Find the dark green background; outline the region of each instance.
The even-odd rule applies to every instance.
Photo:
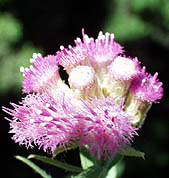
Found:
[[[125,171],[122,177],[127,178],[160,178],[167,177],[169,161],[169,80],[169,0],[89,0],[84,1],[68,0],[51,1],[35,0],[0,0],[0,105],[9,107],[9,102],[18,102],[22,98],[21,85],[22,76],[19,71],[20,65],[28,66],[33,52],[41,52],[44,54],[54,54],[58,50],[60,45],[68,46],[69,44],[73,44],[73,40],[77,37],[81,37],[81,29],[84,28],[86,33],[90,36],[96,37],[99,31],[107,31],[115,33],[116,40],[125,46],[126,54],[132,57],[137,56],[142,63],[147,67],[147,71],[153,74],[158,71],[160,80],[164,83],[164,97],[160,103],[154,104],[149,112],[144,125],[139,131],[139,137],[135,138],[133,145],[138,149],[144,151],[146,155],[145,160],[132,158],[125,158]],[[11,135],[8,134],[9,124],[3,117],[8,116],[1,111],[0,132],[0,145],[1,163],[0,174],[6,174],[0,177],[19,178],[40,177],[26,166],[13,158],[14,155],[18,155],[27,156],[32,153],[44,154],[43,151],[33,150],[18,146],[10,139]],[[66,161],[78,165],[80,164],[77,150],[62,154],[57,158],[62,161]],[[64,177],[67,173],[59,169],[51,168],[43,164],[37,163],[54,177]]]

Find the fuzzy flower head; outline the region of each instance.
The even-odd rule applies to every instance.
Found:
[[[114,34],[111,34],[107,33],[104,35],[101,31],[99,34],[97,39],[95,40],[92,38],[88,37],[88,35],[83,33],[85,32],[83,31],[82,30],[83,40],[79,39],[78,37],[75,41],[75,47],[68,46],[70,47],[66,48],[65,49],[62,45],[61,47],[61,51],[57,53],[60,63],[68,72],[74,67],[78,65],[92,65],[95,70],[99,70],[102,68],[106,69],[107,66],[112,62],[115,57],[123,52],[122,47],[121,45],[115,42],[114,38]]]
[[[157,77],[158,77],[158,73],[155,73],[153,77],[152,75],[147,73],[145,67],[143,67],[143,68],[138,76],[137,76],[132,80],[131,85],[129,90],[129,94],[126,100],[126,111],[129,115],[133,116],[132,121],[131,121],[133,125],[140,127],[143,123],[146,117],[147,113],[151,107],[152,103],[154,103],[158,101],[162,98],[163,94],[163,91],[162,84]]]
[[[105,99],[93,99],[89,101],[91,102],[84,102],[83,105],[83,110],[81,110],[80,114],[80,118],[83,119],[84,129],[83,133],[84,133],[83,137],[81,138],[80,143],[82,146],[89,145],[89,149],[92,155],[96,155],[99,160],[103,155],[103,157],[108,158],[111,154],[112,156],[116,153],[122,149],[125,144],[130,144],[130,143],[135,135],[137,135],[136,130],[135,128],[131,126],[130,120],[130,116],[123,111],[123,107],[122,106],[118,107],[113,104],[112,100],[111,100],[107,98]]]
[[[36,54],[37,53],[34,53],[32,59],[31,57],[30,62],[33,64],[28,68],[20,67],[20,71],[22,72],[24,77],[23,84],[23,92],[27,93],[38,92],[40,93],[48,88],[55,86],[60,78],[58,70],[58,61],[55,55],[49,55],[45,57],[42,57],[40,53]]]
[[[72,145],[83,146],[87,145],[91,154],[97,156],[98,159],[107,158],[114,155],[122,149],[126,144],[130,144],[134,135],[137,135],[136,130],[137,126],[144,121],[146,114],[150,108],[152,103],[160,99],[163,94],[162,84],[157,78],[157,73],[153,77],[145,71],[145,68],[141,69],[141,65],[137,58],[126,57],[121,46],[114,39],[114,34],[104,33],[100,32],[97,39],[90,38],[82,30],[82,39],[76,38],[74,47],[68,45],[68,49],[61,46],[59,51],[54,55],[50,55],[43,57],[39,54],[34,54],[30,61],[33,64],[28,68],[20,68],[24,78],[23,83],[23,91],[28,94],[19,105],[12,104],[13,109],[3,108],[3,110],[12,116],[12,119],[8,119],[10,122],[10,133],[14,133],[13,138],[17,143],[29,147],[38,146],[46,151],[54,152],[59,147],[66,147]],[[68,74],[68,85],[66,85],[59,75],[59,65],[63,66]]]
[[[79,107],[75,107],[69,98],[65,98],[61,92],[59,97],[54,99],[48,96],[33,95],[29,95],[18,105],[11,103],[14,109],[10,109],[4,108],[6,112],[13,116],[13,120],[10,120],[10,124],[11,128],[10,133],[14,133],[13,139],[21,145],[26,145],[26,147],[32,147],[36,144],[40,148],[42,147],[44,151],[49,151],[53,153],[57,148],[65,146],[69,146],[77,143],[81,146],[89,145],[89,149],[92,155],[96,155],[99,160],[103,155],[106,159],[110,155],[114,155],[118,151],[123,148],[124,145],[130,143],[134,135],[136,135],[136,129],[130,125],[130,116],[125,113],[121,107],[117,107],[113,105],[111,100],[107,99],[101,100],[93,99],[89,101],[83,101],[79,102],[80,106]]]
[[[143,68],[142,71],[132,82],[130,90],[132,94],[142,101],[149,102],[147,103],[152,103],[157,101],[161,99],[163,95],[163,91],[162,84],[159,80],[158,77],[158,73],[155,73],[154,76],[145,72],[145,68]]]
[[[54,100],[50,97],[48,95],[44,96],[40,95],[36,95],[32,94],[34,95],[29,95],[18,105],[11,103],[14,109],[10,109],[4,108],[6,112],[13,116],[13,120],[10,120],[10,126],[11,128],[10,133],[14,133],[13,139],[21,145],[26,145],[26,147],[32,147],[36,145],[43,148],[45,152],[46,151],[54,152],[57,147],[60,147],[70,145],[78,138],[77,131],[78,124],[77,119],[73,117],[73,107],[71,108],[64,101],[62,94],[58,98]]]

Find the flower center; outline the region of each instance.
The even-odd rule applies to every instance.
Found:
[[[132,79],[136,74],[137,76],[138,70],[137,65],[135,64],[138,64],[134,61],[128,58],[122,57],[118,56],[120,57],[115,58],[111,65],[110,64],[109,71],[113,76],[116,80],[128,80]]]
[[[88,66],[78,66],[74,68],[71,72],[69,76],[69,83],[71,87],[72,88],[82,90],[86,88],[88,88],[92,86],[95,82],[96,78],[95,77],[95,72],[92,67]]]

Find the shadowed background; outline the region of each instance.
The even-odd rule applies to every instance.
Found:
[[[144,126],[139,131],[139,137],[135,138],[134,143],[135,148],[144,151],[146,155],[145,160],[132,158],[125,158],[123,164],[124,172],[122,177],[129,178],[135,178],[150,177],[154,178],[167,177],[169,161],[169,94],[169,77],[168,73],[169,65],[169,0],[103,0],[77,1],[65,0],[55,1],[31,0],[27,1],[7,0],[0,0],[0,105],[10,107],[9,102],[17,102],[21,100],[22,95],[21,86],[22,77],[19,71],[20,66],[28,66],[33,52],[40,52],[45,55],[48,54],[54,54],[58,50],[60,45],[68,46],[69,44],[73,45],[73,40],[77,37],[81,37],[81,29],[84,28],[86,33],[90,36],[96,37],[100,30],[115,33],[116,40],[123,45],[127,55],[133,57],[137,56],[142,63],[142,66],[147,66],[147,71],[153,74],[158,71],[160,80],[164,83],[164,97],[160,103],[154,105],[149,112]],[[7,121],[3,119],[7,115],[1,111],[0,134],[1,174],[5,173],[5,177],[14,178],[23,178],[40,177],[28,167],[15,159],[13,155],[18,155],[27,156],[32,153],[44,154],[42,150],[35,149],[31,150],[19,146],[12,141],[8,133],[9,129],[9,125]],[[76,165],[80,165],[78,150],[73,150],[58,156],[59,160],[68,162]],[[69,174],[59,169],[53,168],[37,162],[38,164],[54,177],[63,177]]]

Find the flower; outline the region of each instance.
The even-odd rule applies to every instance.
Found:
[[[49,151],[54,152],[56,148],[69,146],[73,144],[79,144],[82,146],[89,145],[89,148],[92,155],[97,154],[97,158],[100,159],[103,155],[106,159],[110,155],[114,155],[114,153],[120,150],[125,144],[129,144],[136,133],[136,129],[132,127],[130,121],[130,117],[123,111],[121,107],[114,106],[112,101],[108,99],[101,100],[94,99],[87,101],[81,101],[80,106],[75,108],[70,99],[64,97],[64,94],[60,93],[59,97],[54,99],[49,96],[35,95],[29,95],[18,105],[11,103],[15,110],[4,108],[4,110],[14,117],[10,122],[11,129],[9,133],[14,133],[13,139],[21,145],[26,145],[26,147],[33,147],[34,144],[40,147],[43,147],[44,151]]]
[[[114,34],[112,34],[106,33],[104,36],[102,32],[100,32],[97,39],[95,41],[93,38],[89,38],[87,34],[84,34],[84,31],[82,31],[83,38],[83,42],[79,37],[75,41],[75,47],[69,46],[67,49],[62,46],[60,47],[62,51],[57,52],[57,53],[59,60],[60,65],[61,65],[66,69],[68,73],[73,68],[79,65],[91,65],[96,71],[99,70],[99,73],[101,68],[105,68],[111,63],[114,58],[123,52],[122,47],[121,45],[115,42],[114,38]]]
[[[147,103],[152,103],[157,101],[161,99],[163,95],[162,81],[161,83],[158,78],[158,73],[156,72],[153,77],[152,75],[145,72],[145,66],[142,70],[142,71],[132,82],[130,90],[132,94],[133,95],[142,101],[149,102]]]
[[[70,144],[78,138],[76,134],[77,130],[76,125],[77,127],[77,119],[73,117],[73,113],[70,107],[66,104],[62,95],[56,99],[52,99],[49,95],[39,95],[31,94],[25,97],[22,102],[18,105],[12,103],[13,109],[2,108],[14,118],[10,122],[10,126],[11,128],[10,133],[14,133],[13,139],[21,145],[26,145],[26,147],[33,147],[33,145],[38,145],[39,147],[43,147],[44,151],[49,151],[54,152],[57,147],[65,146]]]
[[[30,62],[33,64],[28,68],[21,67],[20,70],[23,74],[24,78],[23,83],[23,92],[27,93],[36,92],[41,92],[47,88],[57,85],[57,83],[60,78],[58,71],[58,62],[56,58],[56,56],[50,55],[46,56],[48,57],[43,58],[40,53],[36,54],[35,52],[33,55],[33,58],[30,59]]]
[[[88,145],[90,153],[100,159],[103,157],[107,158],[114,155],[122,149],[126,144],[130,144],[134,136],[137,135],[137,127],[140,127],[143,122],[148,111],[153,103],[162,98],[163,93],[162,84],[157,77],[157,73],[153,76],[147,73],[144,66],[141,70],[141,64],[138,59],[125,56],[122,46],[115,42],[113,34],[105,33],[100,32],[96,40],[89,37],[82,30],[82,35],[83,39],[76,38],[74,47],[70,46],[67,49],[61,46],[59,51],[54,55],[50,55],[43,57],[39,54],[34,54],[30,61],[33,64],[28,68],[21,67],[20,70],[23,74],[23,91],[28,94],[19,105],[13,104],[14,109],[3,108],[3,110],[12,116],[12,119],[8,119],[10,123],[10,133],[14,133],[13,138],[17,143],[31,147],[35,145],[41,147],[46,151],[54,152],[59,147],[64,147],[65,149],[71,145],[84,146]],[[59,65],[62,65],[67,72],[69,85],[66,85],[59,75]]]
[[[136,126],[136,125],[140,127],[144,121],[145,118],[147,113],[151,107],[152,103],[156,102],[162,98],[163,94],[162,81],[161,83],[157,77],[158,77],[158,73],[155,73],[153,77],[151,74],[146,73],[146,69],[144,66],[139,75],[138,75],[132,80],[130,88],[128,97],[126,103],[126,111],[127,111],[129,115],[133,116],[132,123],[133,124]]]
[[[83,126],[83,134],[81,138],[80,139],[80,145],[83,146],[88,145],[90,151],[93,156],[96,155],[98,159],[101,159],[102,157],[107,158],[111,155],[112,156],[121,150],[125,144],[130,144],[134,136],[137,135],[136,130],[136,128],[132,127],[130,121],[131,117],[127,114],[124,111],[122,106],[118,106],[114,105],[112,100],[107,98],[103,99],[93,99],[88,102],[84,101],[82,106],[78,117],[80,118],[79,122],[81,122],[82,120]]]

